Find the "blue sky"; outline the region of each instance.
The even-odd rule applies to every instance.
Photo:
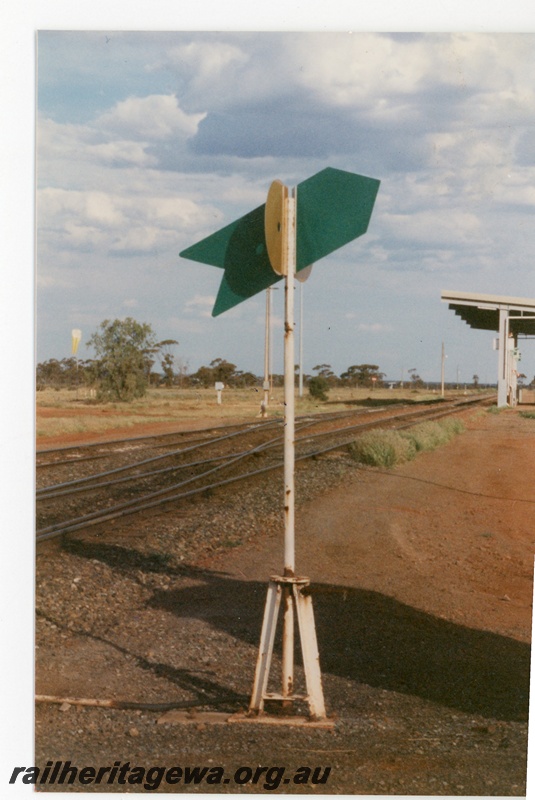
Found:
[[[84,345],[102,320],[130,316],[152,325],[158,337],[178,339],[177,356],[191,371],[219,356],[260,375],[263,367],[264,295],[259,295],[215,319],[210,316],[221,275],[217,269],[180,259],[178,252],[264,202],[273,178],[293,186],[328,165],[382,180],[368,234],[317,264],[304,288],[304,369],[328,362],[338,375],[353,363],[374,362],[393,380],[415,367],[425,380],[439,380],[442,340],[447,354],[446,379],[495,381],[497,368],[491,333],[472,331],[440,302],[441,289],[534,297],[535,135],[535,35],[523,33],[207,32],[48,31],[38,34],[37,206],[37,360],[69,356],[71,328],[82,328],[81,358],[93,355]],[[274,292],[274,370],[282,371],[282,291]],[[522,368],[531,379],[535,373],[535,347],[524,341]]]

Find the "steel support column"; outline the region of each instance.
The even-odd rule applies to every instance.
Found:
[[[505,308],[499,308],[499,330],[498,353],[499,362],[498,373],[498,385],[497,406],[502,407],[507,406],[508,390],[508,338],[509,328],[508,321],[509,311]]]

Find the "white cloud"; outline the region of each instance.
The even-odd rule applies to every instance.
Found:
[[[525,169],[521,173],[508,174],[505,179],[497,189],[496,194],[496,201],[509,204],[512,206],[518,205],[535,206],[535,168]]]
[[[147,167],[156,164],[156,158],[146,152],[144,143],[123,139],[106,139],[102,131],[89,125],[79,125],[60,123],[42,117],[39,121],[37,138],[39,165],[38,178],[43,179],[49,162],[57,166],[58,162],[74,165],[80,170],[80,163],[87,163],[91,165],[117,166],[134,165],[141,167]]]
[[[246,207],[253,208],[260,205],[266,201],[268,187],[253,185],[249,182],[244,180],[244,176],[236,176],[232,181],[223,191],[220,196],[222,200],[231,204]]]
[[[126,164],[135,165],[141,167],[148,167],[156,165],[158,159],[146,153],[144,144],[125,140],[117,140],[93,145],[88,145],[85,151],[85,158],[91,161],[100,163],[104,165],[112,165],[121,166]]]
[[[482,231],[481,220],[473,213],[468,213],[461,209],[450,209],[447,213],[442,209],[433,209],[416,211],[410,214],[384,214],[382,221],[386,232],[401,241],[424,244],[436,247],[449,244],[455,247],[466,245],[474,246],[478,241]]]
[[[390,112],[392,101],[403,116],[403,98],[416,95],[433,87],[438,92],[443,86],[466,90],[466,98],[478,117],[482,108],[503,107],[503,102],[510,102],[513,107],[520,108],[520,97],[524,100],[533,95],[531,76],[534,59],[533,42],[529,36],[462,33],[415,36],[409,41],[404,37],[364,33],[358,34],[315,34],[292,41],[290,58],[300,65],[298,79],[301,85],[318,94],[331,105],[360,106],[363,102],[370,114],[380,117]]]
[[[213,219],[214,213],[210,207],[202,208],[190,199],[177,197],[156,197],[107,193],[102,191],[84,191],[50,188],[38,191],[38,220],[41,238],[54,246],[59,253],[65,248],[83,249],[88,247],[96,251],[108,250],[115,253],[130,251],[148,252],[155,249],[166,250],[172,248],[178,250],[182,243],[181,233],[196,229]]]
[[[297,41],[293,49],[294,60],[300,63],[299,82],[333,105],[353,106],[367,103],[377,104],[376,109],[381,111],[381,98],[390,94],[405,94],[414,91],[422,81],[429,78],[429,60],[426,56],[429,45],[417,42],[410,49],[386,36],[368,33],[359,35],[327,35],[317,34]]]
[[[182,68],[187,65],[195,75],[194,83],[202,83],[223,77],[222,76],[230,65],[246,65],[250,56],[237,46],[226,42],[219,42],[211,39],[204,41],[192,41],[187,44],[171,48],[168,54],[168,58],[172,65]]]
[[[114,169],[114,181],[117,181],[117,169],[135,168],[139,171],[159,167],[158,147],[166,147],[171,141],[174,153],[182,152],[187,140],[195,134],[204,114],[188,114],[181,109],[174,94],[140,97],[129,97],[98,117],[83,124],[60,123],[41,115],[38,126],[38,178],[40,186],[55,183],[61,174],[63,186],[67,182],[79,186],[82,181],[103,184],[105,177],[100,174],[95,174],[95,170]]]
[[[200,121],[205,117],[204,113],[188,114],[181,109],[175,95],[151,95],[144,97],[130,97],[117,103],[114,108],[98,117],[94,123],[96,128],[123,136],[127,136],[133,140],[149,141],[167,139],[178,136],[188,138],[196,133]]]
[[[186,313],[190,314],[194,313],[203,318],[210,317],[216,298],[212,295],[202,295],[196,294],[193,298],[189,299],[184,306]]]

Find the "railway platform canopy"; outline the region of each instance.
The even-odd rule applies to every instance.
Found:
[[[497,346],[498,354],[498,394],[497,403],[498,407],[509,405],[514,406],[517,401],[517,365],[519,358],[518,339],[535,337],[535,299],[495,295],[471,293],[444,290],[441,294],[441,301],[449,303],[448,307],[472,328],[498,332]]]

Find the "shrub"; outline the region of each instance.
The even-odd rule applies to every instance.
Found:
[[[448,418],[440,421],[428,421],[415,426],[404,434],[411,438],[417,451],[427,451],[432,450],[441,445],[445,444],[455,435],[463,430],[464,426],[460,420],[452,418]]]
[[[420,423],[409,430],[400,432],[385,430],[370,431],[365,433],[349,446],[350,455],[358,462],[372,466],[390,467],[411,460],[419,452],[432,450],[441,445],[446,443],[455,435],[465,430],[463,424],[459,419],[448,418],[440,421]]]
[[[315,399],[323,401],[328,400],[328,391],[329,385],[327,380],[322,376],[314,376],[309,379],[308,384],[309,394]]]
[[[129,317],[123,320],[104,321],[100,324],[98,332],[94,333],[87,344],[95,350],[98,361],[97,365],[99,382],[98,399],[102,401],[116,400],[129,402],[145,395],[148,384],[148,377],[151,363],[150,353],[155,351],[155,337],[150,325],[139,323]]]
[[[417,451],[410,439],[395,431],[383,430],[366,432],[349,446],[350,455],[358,462],[373,466],[390,467],[413,458]]]

